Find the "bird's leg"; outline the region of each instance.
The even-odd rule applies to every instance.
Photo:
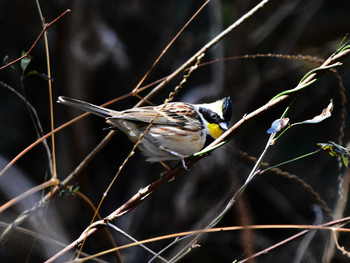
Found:
[[[159,146],[160,149],[165,151],[179,158],[181,161],[184,168],[185,169],[189,171],[188,167],[186,166],[185,159],[188,156],[185,156],[181,154],[166,148],[162,146]]]

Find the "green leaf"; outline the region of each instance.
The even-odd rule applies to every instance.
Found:
[[[31,61],[31,57],[29,56],[26,57],[21,60],[21,67],[23,71],[25,71]],[[22,56],[26,55],[26,52],[24,51],[22,51]]]
[[[80,185],[76,184],[71,186],[70,187],[70,191],[71,193],[75,194],[79,191]]]
[[[348,168],[348,157],[347,157],[343,155],[342,156],[342,160],[345,166]]]
[[[341,42],[336,50],[333,55],[336,55],[350,48],[350,44],[349,46],[350,40],[347,40],[346,42],[346,40],[348,36],[349,35],[346,35]]]
[[[32,70],[28,72],[27,75],[27,76],[32,75],[39,75],[39,72],[35,70]]]
[[[27,76],[32,75],[36,75],[41,78],[47,81],[48,80],[49,80],[48,76],[46,74],[42,73],[39,72],[35,70],[33,70],[29,71],[26,75]],[[52,77],[51,80],[52,81],[54,81]]]

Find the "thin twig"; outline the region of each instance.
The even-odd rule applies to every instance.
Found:
[[[47,71],[48,83],[49,92],[50,114],[50,121],[51,131],[55,130],[54,129],[54,120],[53,105],[52,86],[51,69],[50,60],[49,47],[47,34],[46,30],[44,31],[47,25],[46,26],[46,21],[42,13],[40,5],[38,0],[36,0],[37,8],[38,9],[44,33],[45,50],[46,56]],[[51,137],[52,159],[52,164],[53,172],[51,176],[54,178],[57,178],[56,160],[55,147],[55,141],[54,132]]]
[[[108,223],[108,226],[116,231],[125,237],[133,242],[138,242],[135,238],[130,235],[116,226],[110,223]],[[163,262],[168,262],[167,260],[156,253],[146,246],[142,244],[140,244],[141,249],[142,248],[154,256],[159,259]]]
[[[159,61],[170,47],[175,41],[182,33],[188,26],[193,20],[203,9],[210,1],[211,0],[207,0],[196,12],[186,23],[176,35],[170,42],[166,47],[155,61],[151,67],[140,81],[132,92],[133,93],[137,93],[141,85],[142,85],[144,81],[150,73],[154,68]]]
[[[22,200],[38,191],[40,191],[48,187],[56,186],[59,184],[59,180],[55,179],[57,178],[52,178],[52,179],[34,187],[23,193],[17,197],[12,199],[4,204],[0,206],[0,213],[1,213],[10,207]]]
[[[263,54],[257,53],[259,54],[253,54],[237,56],[227,57],[223,58],[219,58],[209,61],[200,64],[199,67],[206,66],[214,63],[221,62],[229,61],[233,60],[246,59],[251,58],[249,59],[264,58],[274,58],[292,60],[298,60],[310,62],[315,63],[321,65],[324,61],[325,60],[314,56],[306,55],[299,55],[277,54],[271,53]]]
[[[12,87],[2,81],[0,81],[0,86],[1,86],[7,89],[13,93],[18,97],[25,103],[26,103],[28,109],[31,113],[31,116],[33,116],[33,121],[35,126],[37,130],[37,136],[43,136],[44,133],[43,130],[39,117],[36,110],[26,98]],[[50,150],[46,139],[45,138],[42,142],[45,149],[48,157],[48,161],[51,162],[51,152]],[[51,170],[51,165],[50,168]],[[0,176],[1,178],[1,174]]]
[[[261,251],[256,253],[245,259],[237,262],[238,263],[244,263],[249,261],[259,256],[267,254],[271,251],[296,239],[308,233],[311,229],[307,230],[304,230],[277,243]],[[348,222],[350,219],[349,217],[347,217],[342,219],[336,220],[322,224],[318,226],[316,226],[320,228],[324,227],[328,227],[330,226],[340,224],[338,223]],[[329,229],[332,230],[334,229]]]
[[[210,49],[213,47],[223,39],[237,27],[250,17],[260,9],[267,3],[270,1],[268,0],[263,0],[239,19],[227,28],[205,45],[195,54],[189,59],[180,67],[175,71],[167,77],[150,92],[145,98],[148,99],[155,95],[158,92],[166,85],[171,81],[178,76],[195,62],[198,57],[202,54],[204,54]],[[138,103],[137,106],[139,105]]]
[[[48,28],[56,22],[62,17],[66,14],[72,10],[68,9],[67,9],[60,15],[55,19],[49,23],[44,26],[41,32],[35,41],[30,48],[25,54],[18,58],[12,61],[1,67],[0,66],[0,70],[1,70],[8,67],[21,60],[29,56],[29,55],[32,50],[37,44],[40,39]]]

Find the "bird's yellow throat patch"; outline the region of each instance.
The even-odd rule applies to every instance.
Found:
[[[211,123],[207,123],[208,128],[211,135],[216,139],[222,135],[223,131],[218,124]]]

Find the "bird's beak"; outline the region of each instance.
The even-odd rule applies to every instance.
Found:
[[[228,130],[228,126],[227,123],[223,122],[222,121],[219,125],[221,129],[225,131]]]

